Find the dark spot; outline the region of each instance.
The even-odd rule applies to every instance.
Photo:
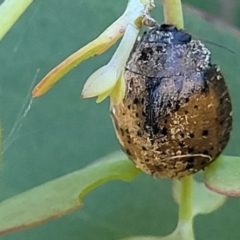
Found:
[[[167,103],[167,107],[170,108],[172,107],[172,105],[171,101],[168,101]]]
[[[166,136],[168,132],[166,127],[163,127],[163,129],[161,129],[161,133],[165,136]]]
[[[184,133],[180,133],[181,138],[184,138],[185,134],[184,136]]]
[[[206,164],[206,161],[204,160],[199,164],[204,165]]]
[[[194,158],[192,157],[190,158],[189,158],[187,162],[186,169],[190,169],[194,167]]]
[[[164,121],[164,122],[166,125],[168,121],[167,120],[166,118]]]
[[[205,137],[209,136],[208,135],[208,130],[203,130],[202,132],[202,136]]]
[[[142,146],[142,150],[146,151],[147,150],[145,146]]]
[[[159,46],[158,45],[156,49],[158,52],[162,52],[163,48],[164,47],[160,45]]]
[[[209,155],[209,153],[206,149],[205,151],[204,149],[203,154],[208,155]]]
[[[144,60],[142,61],[146,60],[144,61],[148,60],[148,55],[146,51],[142,51],[141,53],[141,57],[140,55],[139,60]]]
[[[186,98],[185,101],[186,103],[189,102],[189,98]]]
[[[175,37],[173,42],[176,44],[182,44],[180,43],[184,44],[189,43],[191,40],[191,35],[190,35],[185,32],[176,30]]]
[[[220,104],[223,104],[224,98],[222,98],[224,97],[220,98]]]
[[[139,105],[139,99],[135,98],[133,101],[133,103],[137,105],[138,103]]]
[[[142,133],[139,129],[137,132],[137,135],[140,137],[142,137]]]
[[[144,100],[145,101],[143,97],[141,100],[141,104],[144,104]]]
[[[198,106],[196,105],[193,107],[196,109],[198,109]]]
[[[223,125],[223,124],[225,121],[223,118],[220,122],[219,120],[219,124],[222,125]]]
[[[194,152],[194,147],[189,147],[188,150],[189,155],[190,154]]]
[[[188,160],[189,163],[193,163],[194,161],[194,157],[190,157]]]
[[[190,138],[194,138],[195,135],[192,133],[189,134]]]
[[[121,135],[124,136],[124,132],[125,133],[123,129],[121,128],[120,127]]]
[[[210,149],[210,150],[214,150],[214,149],[213,145]]]
[[[143,111],[142,110],[142,114],[145,118],[146,117],[146,113]]]
[[[145,158],[145,162],[149,162],[151,161],[147,158],[146,160]]]
[[[185,145],[185,143],[183,142],[179,142],[179,146],[182,147],[186,146]]]
[[[177,112],[179,110],[181,106],[180,107],[180,102],[179,100],[176,102],[175,109]]]
[[[131,105],[129,105],[126,107],[130,110],[131,109]]]
[[[155,141],[154,139],[150,139],[151,145],[154,145]]]
[[[125,131],[128,135],[130,133],[129,130],[130,129],[126,129]]]
[[[135,115],[138,119],[139,115],[137,112]]]
[[[185,114],[188,114],[189,113],[186,109],[185,112]]]
[[[132,155],[129,149],[126,149],[126,153],[130,156],[132,156]]]
[[[131,144],[131,140],[126,141],[129,143],[127,144]]]

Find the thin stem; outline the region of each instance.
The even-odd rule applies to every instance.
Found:
[[[190,176],[183,178],[181,181],[181,199],[179,213],[179,219],[181,219],[183,221],[187,221],[191,220],[192,216],[192,176]]]
[[[183,29],[184,27],[183,17],[181,0],[163,0],[164,14],[164,19],[165,23],[174,25],[179,29]]]
[[[34,0],[5,0],[0,6],[0,40],[1,40],[13,25],[27,8],[32,2]]]
[[[184,178],[181,180],[181,197],[179,207],[179,214],[178,231],[181,233],[182,239],[189,239],[187,240],[194,239],[194,237],[192,224],[193,218],[192,210],[193,192],[193,176],[189,176]]]
[[[1,121],[0,124],[0,169],[1,171],[2,161],[2,153],[3,155],[2,150],[2,130]]]

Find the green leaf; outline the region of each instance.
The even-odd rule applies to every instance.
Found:
[[[77,169],[84,167],[99,156],[119,148],[109,114],[107,100],[98,106],[94,101],[80,99],[81,90],[85,80],[98,68],[109,61],[114,51],[114,47],[99,57],[89,59],[66,75],[61,83],[57,84],[51,92],[42,98],[34,99],[30,113],[27,117],[23,116],[23,128],[12,139],[18,138],[6,151],[3,156],[0,185],[1,199],[3,199]],[[114,1],[110,0],[98,1],[58,1],[54,0],[42,1],[35,0],[19,20],[9,34],[1,42],[1,52],[0,56],[2,65],[0,73],[1,97],[0,114],[5,138],[10,131],[16,119],[17,114],[23,105],[23,97],[29,94],[28,87],[32,84],[36,69],[41,68],[37,81],[41,79],[46,73],[70,54],[94,39],[124,11],[127,1]],[[163,236],[171,232],[176,224],[178,211],[177,206],[172,200],[171,191],[171,181],[164,179],[155,179],[145,174],[141,174],[136,180],[130,183],[114,182],[105,185],[86,196],[84,208],[61,218],[47,223],[43,226],[1,237],[1,240],[41,240],[46,239],[57,240],[61,239],[76,240],[80,239],[87,240],[115,240],[132,236]],[[233,102],[233,112],[234,124],[230,142],[226,150],[226,154],[239,155],[240,129],[240,96],[239,92],[240,86],[239,74],[240,38],[239,31],[216,20],[201,12],[185,9],[184,14],[185,28],[196,39],[201,38],[227,47],[235,51],[235,55],[217,46],[204,41],[212,53],[212,62],[220,65],[229,87]],[[195,225],[196,231],[196,239],[238,240],[240,235],[239,223],[240,219],[238,212],[240,205],[240,200],[232,197],[224,207],[208,216],[202,215],[198,217]],[[159,1],[155,1],[157,6],[153,14],[159,22],[163,22],[162,10]],[[216,15],[219,9],[212,1],[191,1],[203,5],[208,9],[213,5]],[[205,19],[199,17],[199,12]]]
[[[148,236],[149,237],[145,236],[147,237],[139,236],[137,237],[133,237],[122,239],[123,240],[161,240],[163,239],[158,237],[154,237]]]
[[[121,239],[124,240],[195,240],[193,236],[186,236],[186,232],[183,231],[183,227],[187,227],[180,224],[179,223],[177,227],[171,234],[161,237],[145,236],[129,237],[131,238]],[[187,228],[186,229],[187,231]]]
[[[122,239],[123,240],[165,240],[165,238],[158,237],[144,236],[135,236],[137,237],[133,237]],[[174,239],[167,239],[170,240],[176,240]]]
[[[226,156],[221,156],[207,168],[206,169],[204,173],[204,181],[207,187],[211,190],[220,194],[222,194],[228,196],[235,196],[240,197],[240,157]]]
[[[121,240],[187,240],[183,238],[177,228],[173,233],[163,237],[157,237],[145,236],[147,237],[143,236],[140,236],[134,237],[123,239]],[[189,238],[187,239],[189,240],[193,240],[195,239]]]
[[[122,152],[117,152],[101,159],[97,162],[81,170],[73,172],[69,174],[29,190],[0,203],[0,234],[2,234],[17,230],[26,228],[40,224],[48,220],[59,217],[81,207],[83,205],[80,201],[84,196],[87,193],[98,186],[110,180],[120,180],[129,181],[136,177],[139,172],[133,164],[126,157]]]
[[[192,212],[193,216],[194,216],[198,214],[204,214],[209,213],[215,210],[221,206],[225,202],[226,198],[226,197],[213,192],[207,189],[203,183],[193,180],[193,204],[192,202],[193,207]],[[173,183],[173,196],[178,205],[180,201],[181,185],[180,181],[174,180]]]

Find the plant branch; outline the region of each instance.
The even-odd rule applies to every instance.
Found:
[[[34,0],[5,0],[0,6],[0,40],[1,40],[13,25],[27,8],[32,2]]]
[[[183,221],[187,221],[191,220],[192,216],[192,180],[192,176],[190,176],[183,178],[181,181],[181,199],[179,213],[179,218]]]
[[[164,15],[164,19],[165,23],[174,25],[179,29],[183,29],[184,27],[183,17],[181,0],[163,0]]]
[[[193,229],[192,225],[193,217],[192,211],[193,191],[193,177],[191,176],[187,176],[181,180],[181,197],[179,207],[179,215],[178,230],[181,234],[182,238],[187,240],[194,239]]]

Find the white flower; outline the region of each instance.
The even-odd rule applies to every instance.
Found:
[[[109,94],[111,97],[112,103],[117,104],[123,99],[125,91],[124,68],[125,65],[140,29],[142,26],[142,20],[154,6],[154,0],[129,0],[125,12],[97,38],[71,55],[52,70],[44,77],[40,83],[36,86],[32,92],[33,97],[37,97],[42,95],[46,92],[63,76],[78,64],[89,57],[101,54],[109,48],[123,35],[123,38],[111,60],[110,60],[108,64],[100,68],[89,77],[84,87],[82,94],[84,98],[97,96],[97,102],[103,101]]]
[[[112,98],[113,103],[117,104],[123,99],[125,91],[125,83],[123,75],[124,68],[129,55],[135,42],[139,32],[139,28],[138,30],[135,25],[129,24],[126,29],[124,36],[120,44],[115,53],[111,59],[108,64],[102,67],[92,74],[86,82],[82,92],[82,97],[84,98],[98,96],[97,102],[103,101],[109,94]]]

